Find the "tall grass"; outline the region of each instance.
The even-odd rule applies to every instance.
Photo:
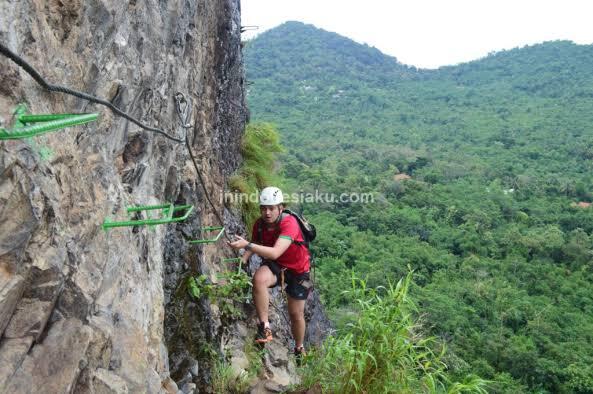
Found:
[[[230,188],[233,193],[242,193],[248,195],[271,185],[282,187],[280,179],[276,174],[277,154],[283,152],[283,148],[280,144],[279,134],[272,123],[260,123],[248,124],[241,145],[241,154],[244,160],[241,167],[236,174],[229,179],[229,184]],[[255,201],[243,201],[238,208],[240,208],[245,222],[249,228],[259,215],[259,204]]]
[[[223,360],[218,360],[216,363],[212,372],[212,376],[211,387],[214,393],[242,394],[248,391],[250,380],[248,374],[244,371],[238,374],[236,372],[228,362]]]
[[[353,298],[357,300],[358,317],[339,335],[329,338],[320,349],[312,353],[308,359],[303,371],[303,385],[308,388],[316,384],[320,385],[325,393],[486,393],[484,380],[470,375],[464,382],[451,382],[446,375],[446,366],[442,360],[445,350],[443,346],[437,354],[433,349],[437,348],[435,338],[426,338],[421,335],[419,326],[412,317],[415,307],[407,295],[412,276],[411,273],[394,285],[372,289],[367,288],[364,280],[353,278],[352,285]]]

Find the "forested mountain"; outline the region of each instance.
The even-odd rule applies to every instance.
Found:
[[[411,293],[425,322],[425,328],[445,342],[450,350],[447,361],[452,374],[474,373],[493,381],[492,392],[593,392],[593,207],[588,206],[593,197],[593,47],[558,41],[495,53],[473,62],[430,71],[407,66],[373,48],[302,23],[288,22],[246,43],[245,50],[251,119],[276,123],[286,150],[282,158],[282,171],[289,191],[345,193],[373,192],[374,203],[308,203],[303,207],[319,230],[314,249],[318,266],[318,286],[338,325],[350,318],[351,298],[342,292],[350,286],[351,271],[367,276],[369,286],[383,285],[404,276],[410,266],[414,271],[415,286]]]

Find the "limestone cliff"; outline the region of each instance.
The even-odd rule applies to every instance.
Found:
[[[223,245],[191,246],[185,241],[198,235],[199,226],[220,225],[215,210],[221,214],[229,232],[244,232],[244,224],[221,202],[226,180],[240,165],[239,144],[248,115],[245,103],[240,33],[240,8],[238,0],[163,1],[67,0],[0,0],[0,42],[29,61],[51,83],[65,85],[106,99],[143,122],[181,138],[185,133],[177,116],[174,95],[182,91],[191,103],[192,127],[188,129],[192,148],[215,209],[208,203],[185,146],[146,131],[101,107],[71,96],[43,91],[31,77],[5,58],[0,58],[0,121],[5,128],[12,124],[12,111],[18,103],[26,103],[31,113],[100,112],[99,121],[24,140],[0,141],[0,393],[107,393],[210,392],[211,366],[205,353],[227,354],[236,372],[248,367],[243,344],[252,339],[253,308],[245,304],[243,320],[223,321],[216,305],[207,300],[193,301],[182,287],[188,275],[205,274],[212,278],[221,268],[217,261],[233,253]],[[125,217],[125,206],[163,203],[193,204],[197,210],[183,223],[146,227],[125,227],[102,231],[103,219]],[[277,386],[296,382],[293,363],[288,356],[288,330],[285,326],[278,341],[265,356],[262,378],[270,378]],[[317,302],[306,312],[313,318],[308,341],[317,341],[326,321]],[[284,319],[275,312],[272,318],[280,327]],[[253,389],[265,392],[265,379]],[[277,294],[275,303],[283,308]]]

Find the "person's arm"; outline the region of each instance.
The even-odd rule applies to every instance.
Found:
[[[281,237],[277,239],[277,240],[273,247],[269,247],[252,243],[246,240],[239,236],[236,236],[237,240],[233,242],[228,242],[229,245],[234,248],[237,249],[245,248],[247,252],[251,252],[257,254],[263,258],[271,260],[275,260],[283,254],[288,248],[292,242],[290,239]]]

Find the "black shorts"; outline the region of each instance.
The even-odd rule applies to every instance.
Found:
[[[284,280],[286,284],[286,292],[291,298],[299,300],[307,300],[309,293],[312,289],[309,272],[298,274],[293,273],[290,269],[284,269]],[[264,260],[261,265],[263,266],[267,266],[277,278],[276,283],[269,288],[272,288],[281,284],[282,267],[274,261]]]

